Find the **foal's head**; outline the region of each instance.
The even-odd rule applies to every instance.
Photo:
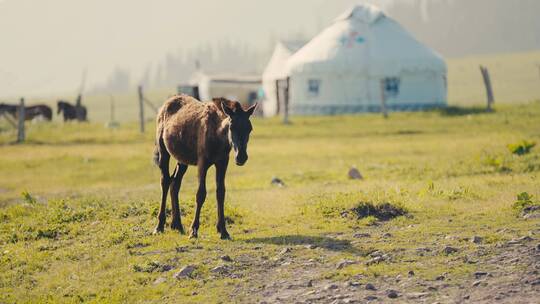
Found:
[[[232,103],[222,100],[221,105],[224,113],[230,117],[229,136],[229,140],[235,152],[235,161],[237,165],[242,166],[248,161],[247,146],[252,128],[249,118],[253,113],[257,105],[257,104],[254,105],[245,110],[241,107],[240,103],[236,102]]]

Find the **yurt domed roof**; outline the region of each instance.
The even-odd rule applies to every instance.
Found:
[[[286,76],[285,66],[288,59],[303,46],[307,43],[304,41],[279,41],[276,46],[270,60],[265,69],[263,73],[263,79],[275,79],[287,77]]]
[[[344,20],[352,20],[369,24],[376,22],[380,18],[385,16],[383,12],[377,7],[372,5],[366,4],[361,5],[357,5],[352,7],[343,13],[335,19],[336,22]]]
[[[392,76],[404,70],[432,70],[438,72],[446,72],[446,64],[440,55],[419,42],[401,26],[386,15],[379,9],[371,5],[363,4],[349,9],[341,15],[329,26],[297,52],[289,58],[286,69],[288,75],[296,73],[350,73],[365,74],[373,76]]]

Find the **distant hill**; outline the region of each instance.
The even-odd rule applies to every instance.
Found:
[[[478,54],[525,51],[540,49],[540,1],[535,0],[432,0],[412,0],[408,1],[395,1],[387,10],[388,14],[399,22],[416,36],[418,40],[422,41],[445,56],[460,56]]]

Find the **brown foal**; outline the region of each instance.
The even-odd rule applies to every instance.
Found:
[[[181,221],[178,194],[180,190],[182,179],[189,165],[197,166],[198,170],[199,187],[196,196],[196,210],[191,227],[190,238],[198,238],[200,212],[206,197],[206,177],[208,169],[212,166],[216,167],[216,188],[218,219],[217,224],[217,230],[221,235],[221,239],[231,239],[226,228],[224,209],[225,187],[225,178],[231,147],[235,152],[235,163],[240,166],[245,164],[248,158],[247,147],[252,126],[249,119],[255,109],[256,104],[244,110],[240,103],[222,98],[215,99],[211,102],[201,102],[187,95],[177,95],[167,100],[160,110],[157,117],[156,147],[154,154],[154,158],[161,171],[161,182],[162,196],[157,226],[154,233],[163,232],[166,220],[166,206],[167,194],[169,187],[172,204],[172,217],[171,228],[185,234]],[[169,161],[171,156],[178,161],[173,173],[169,176]]]

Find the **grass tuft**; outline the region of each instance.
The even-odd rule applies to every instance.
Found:
[[[510,152],[516,155],[521,156],[529,153],[531,150],[536,144],[536,143],[532,141],[523,140],[519,141],[519,142],[507,145],[508,148]]]
[[[36,204],[37,201],[36,200],[28,191],[23,191],[21,194],[23,198],[24,202],[30,205],[32,205]]]
[[[514,203],[513,208],[518,211],[521,212],[529,208],[536,206],[540,206],[540,201],[535,200],[533,195],[532,195],[527,192],[522,192],[517,195],[517,199]]]

